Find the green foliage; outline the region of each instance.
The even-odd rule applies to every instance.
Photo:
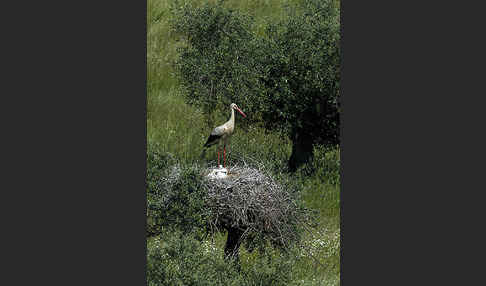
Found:
[[[153,235],[162,232],[161,226],[156,222],[161,219],[157,217],[157,212],[153,210],[155,209],[148,207],[154,204],[154,200],[157,200],[157,195],[160,191],[158,186],[158,182],[159,182],[164,173],[171,163],[172,157],[167,153],[160,152],[158,149],[158,144],[148,144],[147,149],[147,172],[146,176],[147,204],[147,236]]]
[[[222,254],[209,241],[201,242],[190,235],[182,235],[179,231],[172,234],[166,233],[149,241],[147,248],[147,275],[148,285],[287,285],[292,278],[292,265],[295,265],[295,258],[274,251],[251,257],[250,264],[250,256],[246,256],[239,271],[224,259]]]
[[[336,1],[325,1],[307,0],[298,9],[288,8],[289,17],[282,18],[280,22],[269,24],[265,35],[259,35],[251,24],[254,20],[246,14],[224,7],[221,3],[215,4],[207,3],[199,8],[187,4],[174,10],[175,15],[172,25],[174,32],[186,39],[185,45],[180,48],[176,67],[188,102],[202,108],[207,117],[208,126],[214,124],[214,111],[226,113],[231,102],[237,102],[249,116],[239,124],[261,124],[269,130],[277,130],[289,135],[295,146],[291,160],[293,169],[308,161],[312,154],[314,144],[333,145],[339,144],[339,81],[340,77],[339,24],[339,8]]]
[[[339,47],[339,11],[334,1],[325,1],[307,0],[299,10],[289,9],[291,16],[280,23],[270,25],[268,29],[269,40],[264,42],[265,55],[262,59],[267,70],[263,79],[267,90],[271,96],[266,97],[264,116],[266,126],[276,128],[286,125],[292,134],[301,133],[312,138],[313,143],[329,145],[339,143],[339,77],[340,73],[339,64],[340,60]]]
[[[173,235],[165,234],[162,239],[156,238],[149,243],[147,249],[147,277],[148,285],[225,285],[237,285],[226,283],[231,280],[231,276],[235,276],[236,272],[231,265],[227,264],[221,257],[217,255],[206,253],[201,242],[188,235],[183,235],[177,232]]]
[[[231,143],[232,157],[239,157],[252,158],[255,162],[264,164],[266,168],[276,174],[287,171],[287,161],[290,155],[291,149],[291,143],[286,136],[277,132],[271,132],[260,127],[249,126],[247,130],[237,130]]]
[[[326,232],[319,238],[312,237],[301,247],[296,247],[284,253],[275,249],[268,249],[264,252],[254,251],[255,252],[242,251],[241,266],[239,270],[225,260],[220,250],[222,246],[220,242],[209,240],[201,241],[190,235],[183,235],[179,232],[164,232],[159,236],[149,239],[147,243],[147,275],[148,285],[301,285],[339,285],[339,259],[336,260],[336,256],[339,252],[339,231]]]
[[[169,228],[177,228],[185,233],[196,232],[202,237],[205,232],[205,228],[207,220],[210,215],[204,205],[205,189],[202,185],[202,179],[199,167],[195,166],[181,166],[177,164],[170,154],[157,152],[152,146],[148,150],[147,171],[147,235],[149,236],[160,233],[164,227]]]
[[[146,187],[149,189],[156,189],[157,187],[156,183],[158,182],[163,174],[164,170],[166,170],[169,166],[174,164],[175,158],[168,153],[160,152],[159,144],[148,144],[147,149],[147,164]]]
[[[147,90],[149,106],[154,106],[149,102],[157,97],[161,91],[167,91],[176,85],[177,80],[173,73],[171,66],[172,58],[176,57],[176,51],[175,40],[171,35],[168,23],[170,15],[168,1],[155,0],[147,1],[147,53],[146,57],[147,61]]]
[[[319,145],[314,148],[315,156],[311,162],[300,169],[296,175],[302,183],[303,187],[303,199],[307,202],[307,206],[313,209],[319,210],[320,216],[319,220],[322,227],[330,227],[330,225],[339,229],[340,203],[340,149],[333,147],[327,147]]]
[[[332,146],[316,145],[313,152],[314,154],[313,160],[300,169],[301,176],[311,176],[314,178],[318,179],[320,183],[328,183],[332,185],[339,186],[340,184],[340,148]]]
[[[176,6],[174,10],[175,15],[172,26],[175,33],[182,36],[187,44],[179,49],[179,59],[176,63],[176,69],[181,76],[181,85],[186,91],[186,97],[189,103],[198,105],[208,116],[208,123],[211,127],[214,122],[213,111],[219,111],[228,112],[230,103],[234,102],[242,106],[247,113],[253,114],[256,104],[252,104],[248,97],[249,94],[255,94],[260,92],[260,83],[254,72],[254,66],[259,64],[254,57],[253,53],[257,47],[252,34],[250,25],[253,21],[250,16],[219,5],[206,3],[200,7],[194,7],[188,3],[181,8]],[[250,120],[254,122],[256,118],[251,116]]]

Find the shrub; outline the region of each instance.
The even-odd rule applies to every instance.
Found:
[[[184,233],[198,233],[200,237],[204,236],[206,225],[210,214],[204,203],[206,189],[202,185],[202,180],[200,170],[197,166],[186,167],[177,164],[169,167],[155,184],[155,188],[149,189],[150,199],[148,200],[149,220],[149,225],[152,229],[151,234],[156,234],[164,227],[181,229]]]
[[[147,157],[147,237],[160,233],[164,227],[176,227],[186,233],[193,232],[202,233],[208,216],[207,210],[204,206],[203,199],[205,195],[200,174],[200,170],[197,165],[189,166],[181,166],[173,156],[168,153],[161,153],[154,145],[149,145]]]
[[[147,237],[161,232],[161,226],[158,222],[160,219],[156,210],[152,206],[156,205],[156,201],[161,192],[158,185],[159,180],[164,176],[164,173],[171,164],[174,159],[169,153],[159,152],[157,144],[147,144],[147,163],[146,184],[147,206]]]
[[[233,285],[287,285],[292,278],[292,266],[296,263],[295,254],[287,255],[273,251],[269,251],[253,259],[251,264],[244,263],[239,270],[225,260],[209,242],[202,242],[190,235],[184,235],[179,232],[170,233],[166,232],[147,243],[147,279],[148,285]]]
[[[147,246],[147,279],[148,285],[227,285],[237,285],[238,275],[235,269],[229,264],[225,262],[221,255],[206,252],[202,243],[190,235],[184,235],[180,232],[176,232],[171,235],[167,233],[161,237],[156,238]]]

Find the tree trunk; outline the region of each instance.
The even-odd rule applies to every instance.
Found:
[[[228,229],[227,227],[228,235],[224,251],[225,255],[225,259],[227,259],[234,260],[238,268],[240,264],[239,257],[239,248],[241,244],[241,238],[244,232],[243,230],[237,228],[229,227]]]
[[[311,137],[305,132],[301,131],[294,131],[291,137],[292,141],[292,153],[289,160],[289,171],[294,172],[300,167],[304,164],[310,161],[313,156],[313,141]]]

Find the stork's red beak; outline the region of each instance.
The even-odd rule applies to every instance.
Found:
[[[242,109],[237,108],[238,112],[244,117],[246,117],[246,115],[240,110]]]

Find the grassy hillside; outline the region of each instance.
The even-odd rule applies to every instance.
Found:
[[[225,239],[224,235],[218,235],[208,240],[207,244],[201,245],[186,243],[178,249],[192,248],[193,256],[197,254],[207,258],[207,265],[193,270],[208,273],[212,271],[217,275],[229,274],[242,276],[241,281],[266,281],[260,276],[262,271],[269,273],[289,272],[290,285],[339,285],[339,236],[340,232],[339,223],[339,150],[330,150],[322,148],[316,148],[315,174],[311,176],[296,174],[294,179],[303,185],[303,196],[307,207],[317,210],[319,215],[319,224],[316,229],[305,234],[304,243],[300,248],[295,250],[295,259],[289,262],[291,267],[287,270],[268,264],[264,267],[264,261],[258,252],[250,253],[243,249],[241,254],[245,277],[231,272],[218,257],[222,255]],[[204,116],[201,111],[185,103],[178,85],[179,84],[170,63],[177,57],[177,38],[170,32],[169,25],[171,0],[147,0],[147,139],[149,144],[164,152],[169,152],[183,162],[190,163],[195,161],[199,156],[203,145],[211,129],[205,125]],[[254,127],[247,130],[237,128],[232,143],[232,151],[257,158],[276,170],[283,168],[286,164],[291,152],[291,144],[287,137]],[[225,5],[252,15],[255,19],[254,28],[259,33],[263,33],[266,24],[284,17],[284,5],[293,5],[296,1],[256,0],[241,1],[237,0],[227,0]],[[149,239],[147,243],[150,259],[164,259],[176,274],[182,262],[175,257],[152,254],[161,249],[170,253],[168,244],[163,242],[176,239],[170,234],[165,234],[158,237]],[[213,150],[207,153],[206,160],[214,160],[217,154]],[[278,264],[279,255],[276,251],[273,255],[276,265],[285,265],[284,261]],[[228,119],[229,114],[221,114],[221,123]],[[196,6],[205,1],[190,1]],[[243,110],[245,103],[238,103]],[[248,282],[249,286],[257,282]]]

